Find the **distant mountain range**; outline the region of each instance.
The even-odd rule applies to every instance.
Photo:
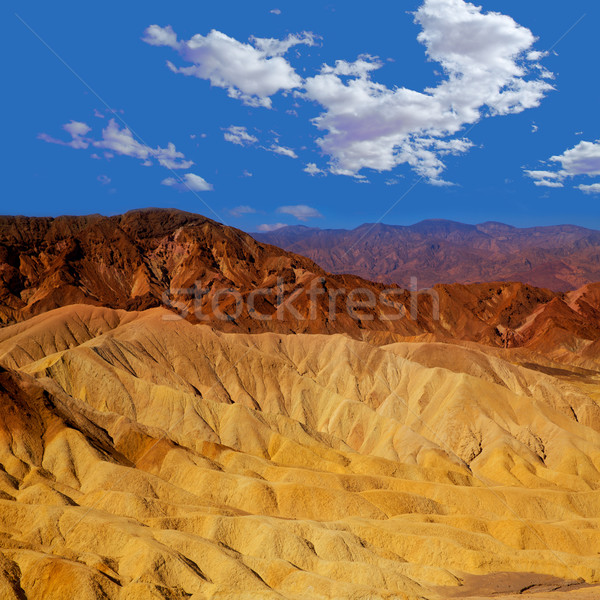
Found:
[[[451,280],[451,263],[459,273],[461,255],[469,256],[473,270],[490,274],[491,283],[463,284],[436,284],[431,292],[424,292],[417,298],[413,293],[351,275],[330,274],[307,258],[255,240],[248,234],[198,215],[172,210],[146,210],[110,217],[99,216],[46,218],[0,217],[0,324],[16,323],[64,306],[85,304],[129,311],[138,311],[167,305],[193,323],[201,322],[226,332],[343,333],[355,338],[399,339],[462,340],[500,347],[524,347],[559,359],[576,351],[582,360],[595,360],[600,354],[600,283],[584,285],[578,291],[554,292],[522,283],[497,282],[503,276],[486,261],[485,242],[501,271],[500,255],[511,259],[509,233],[517,240],[521,231],[493,224],[476,227],[444,222],[427,222],[407,229],[382,226],[364,230],[368,235],[356,245],[363,248],[363,260],[379,266],[373,255],[395,252],[415,256],[411,264],[429,264],[428,277]],[[576,241],[578,228],[553,228],[556,249],[561,238],[591,262],[593,231]],[[539,246],[551,245],[551,235],[545,229],[531,230],[530,239],[540,239]],[[401,250],[392,250],[391,240],[404,236],[422,240],[413,248],[405,241]],[[344,239],[341,232],[315,231],[313,239]],[[535,250],[530,248],[512,261],[529,260],[535,273]],[[357,299],[368,300],[369,295],[374,300],[354,313],[347,307]],[[446,255],[448,269],[437,271],[436,255]],[[287,228],[278,233],[283,237],[299,230]],[[420,274],[416,267],[397,272]],[[481,246],[480,250],[469,250],[475,239]],[[342,254],[341,246],[329,253]],[[436,297],[440,315],[431,297]],[[418,253],[423,244],[430,249]]]
[[[380,224],[364,224],[352,230],[311,228],[303,226],[289,226],[267,233],[251,234],[258,240],[307,256],[331,273],[351,273],[371,280],[408,287],[415,276],[420,288],[440,283],[471,283],[489,281],[516,281],[556,291],[572,290],[591,282],[600,281],[600,232],[572,225],[520,228],[494,222],[472,225],[443,220],[428,220],[409,226],[396,226]]]

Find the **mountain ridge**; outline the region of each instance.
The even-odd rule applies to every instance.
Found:
[[[372,280],[408,287],[412,277],[416,277],[421,287],[426,287],[439,283],[476,283],[488,281],[516,281],[557,291],[571,291],[591,282],[600,281],[600,231],[569,224],[563,225],[520,228],[496,222],[489,222],[473,225],[442,219],[429,219],[410,225],[363,224],[352,230],[286,227],[267,233],[252,234],[259,240],[307,256],[332,273],[350,273]]]
[[[417,291],[365,280],[355,275],[328,273],[310,259],[258,241],[243,232],[198,215],[170,210],[145,210],[112,217],[0,218],[0,321],[6,324],[21,321],[63,306],[85,304],[123,310],[142,310],[164,306],[172,309],[173,317],[231,332],[326,333],[343,333],[359,340],[378,335],[382,342],[422,338],[439,341],[459,340],[481,343],[493,347],[526,347],[561,360],[595,361],[600,355],[600,284],[588,284],[573,292],[556,292],[522,283],[507,282],[437,285],[428,290]]]

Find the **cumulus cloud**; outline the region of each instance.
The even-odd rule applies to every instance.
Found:
[[[287,214],[291,215],[298,219],[302,221],[306,221],[312,218],[318,218],[322,217],[321,213],[316,209],[306,205],[292,205],[290,206],[282,206],[277,209],[277,213]]]
[[[270,10],[270,13],[277,15],[281,15],[281,10],[277,8]]]
[[[600,194],[600,183],[596,183],[594,184],[588,185],[582,184],[577,187],[582,191],[587,194]]]
[[[318,167],[315,163],[308,163],[303,170],[307,173],[313,176],[321,174],[326,174],[326,172]]]
[[[275,223],[271,224],[262,224],[257,227],[258,232],[270,232],[275,231],[284,227],[287,227],[288,225],[284,223]]]
[[[415,14],[415,22],[423,28],[417,39],[425,45],[428,58],[442,66],[446,78],[437,86],[420,92],[403,87],[390,88],[373,80],[371,75],[383,65],[378,59],[364,55],[354,62],[337,61],[334,67],[325,65],[319,74],[307,79],[304,86],[304,97],[325,107],[325,111],[314,120],[317,127],[327,133],[318,142],[322,150],[331,157],[331,172],[355,176],[364,168],[387,172],[400,164],[407,163],[419,174],[433,183],[444,183],[441,177],[445,166],[440,157],[465,152],[471,146],[469,141],[453,139],[460,130],[486,116],[507,115],[538,106],[552,86],[543,79],[550,74],[541,71],[537,61],[543,56],[532,49],[535,39],[530,30],[521,26],[508,16],[492,12],[484,13],[481,8],[463,0],[426,0]]]
[[[276,144],[272,144],[268,149],[274,153],[296,159],[298,157],[293,149]]]
[[[595,142],[583,141],[559,155],[552,156],[548,161],[557,165],[556,170],[525,170],[525,175],[533,179],[536,186],[559,188],[564,186],[564,182],[572,178],[583,176],[596,177],[600,176],[600,139]],[[596,194],[600,189],[600,183],[594,183],[590,185],[586,184],[577,185],[577,189],[589,194]]]
[[[247,128],[242,126],[233,126],[233,125],[225,130],[224,135],[225,140],[238,145],[245,146],[256,143],[258,142],[258,138],[252,134],[248,133]]]
[[[173,72],[208,80],[212,85],[226,89],[230,97],[241,99],[246,105],[270,108],[272,104],[271,97],[280,91],[292,90],[301,86],[302,79],[283,56],[291,47],[299,44],[314,45],[314,37],[309,33],[288,36],[285,40],[253,38],[246,44],[213,29],[205,36],[197,34],[187,41],[178,39],[176,34],[170,26],[164,27],[152,25],[146,29],[142,40],[153,46],[167,46],[178,52],[182,59],[192,65],[179,67],[170,62],[166,63]]]
[[[201,177],[192,173],[185,173],[182,179],[177,179],[172,177],[164,179],[161,183],[166,186],[173,187],[182,191],[191,191],[195,192],[210,191],[214,190],[213,186]]]
[[[416,39],[424,45],[427,60],[437,64],[441,77],[438,85],[417,91],[400,85],[390,87],[376,81],[376,73],[386,62],[365,53],[353,61],[337,60],[333,66],[324,64],[319,72],[303,79],[284,57],[293,46],[315,44],[315,37],[309,33],[293,34],[284,39],[250,37],[249,42],[241,42],[216,30],[181,41],[172,28],[152,25],[146,29],[143,40],[152,45],[171,47],[188,64],[184,66],[167,65],[175,72],[207,80],[249,105],[271,107],[271,98],[275,93],[293,91],[294,96],[317,104],[322,110],[312,122],[323,133],[317,141],[322,153],[329,157],[329,172],[363,179],[362,170],[389,171],[404,163],[434,185],[448,185],[443,176],[447,156],[465,154],[473,145],[459,133],[486,117],[514,114],[538,106],[553,87],[548,80],[554,77],[540,62],[548,54],[534,49],[536,39],[532,32],[506,15],[486,11],[467,0],[424,0],[414,15],[415,24],[421,28]],[[259,141],[240,126],[223,134],[228,141],[242,145],[254,144]],[[279,145],[276,139],[272,146],[265,149],[295,158],[295,151]]]
[[[235,207],[228,212],[235,217],[239,217],[250,214],[255,214],[256,210],[250,206],[246,205],[242,205]]]
[[[561,155],[551,157],[551,161],[560,163],[562,166],[562,172],[568,173],[568,176],[586,175],[591,176],[600,176],[600,140],[595,142],[582,141],[574,147],[566,151]]]

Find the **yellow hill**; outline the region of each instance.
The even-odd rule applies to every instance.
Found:
[[[600,584],[600,387],[597,373],[563,364],[559,367],[521,349],[493,351],[473,344],[401,343],[382,346],[337,335],[228,334],[172,318],[164,309],[130,312],[79,305],[58,309],[0,330],[0,401],[0,598],[33,598],[352,599],[443,598],[461,590],[476,597],[468,578],[503,573],[517,577],[553,576],[560,586],[579,579],[588,584]],[[600,588],[563,588],[550,598],[600,598]],[[539,600],[549,592],[540,584]]]

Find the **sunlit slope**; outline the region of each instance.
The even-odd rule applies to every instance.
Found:
[[[0,330],[1,386],[0,549],[0,598],[37,597],[74,598],[435,598],[432,585],[455,585],[463,573],[530,572],[600,582],[600,413],[598,375],[575,368],[536,368],[536,355],[439,344],[397,344],[378,346],[336,335],[227,334],[167,318],[172,314],[159,308],[139,313],[71,305]]]

